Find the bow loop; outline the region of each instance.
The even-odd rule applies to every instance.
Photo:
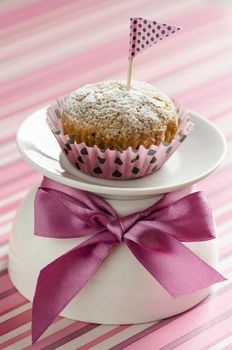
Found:
[[[169,194],[167,194],[157,203],[157,210],[154,210],[144,219],[153,226],[153,223],[157,222],[165,228],[165,231],[172,235],[180,241],[185,242],[203,241],[215,238],[215,228],[212,210],[208,201],[203,192],[195,191],[184,196],[178,199],[174,202],[170,203],[168,198]],[[163,206],[165,202],[170,204]],[[176,193],[170,195],[170,198]]]
[[[63,185],[66,191],[62,192],[53,187],[49,187],[51,180],[45,179],[42,184],[38,189],[35,198],[35,235],[60,238],[69,238],[80,237],[94,234],[105,230],[105,228],[112,219],[117,217],[113,209],[109,206],[107,202],[97,206],[99,199],[95,197],[92,202],[89,194],[83,191],[77,190],[73,193],[70,193],[70,189]]]

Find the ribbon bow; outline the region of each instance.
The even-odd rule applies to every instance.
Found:
[[[35,200],[35,234],[40,236],[58,238],[70,238],[86,236],[86,240],[79,245],[53,261],[41,270],[38,279],[33,302],[32,321],[32,341],[35,342],[48,327],[56,317],[93,276],[114,247],[121,243],[125,244],[139,261],[164,288],[175,298],[187,294],[193,293],[214,283],[223,281],[224,277],[188,249],[182,242],[192,242],[209,240],[215,237],[214,223],[208,201],[202,192],[192,192],[188,189],[166,194],[161,200],[146,209],[126,216],[120,217],[106,201],[97,195],[63,185],[45,178],[37,192]]]

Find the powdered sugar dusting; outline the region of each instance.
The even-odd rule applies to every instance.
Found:
[[[141,132],[154,129],[162,131],[166,129],[168,122],[173,121],[174,124],[177,119],[177,115],[175,107],[172,101],[163,93],[149,84],[138,81],[133,81],[130,91],[126,90],[126,82],[122,80],[115,80],[113,81],[105,81],[94,84],[89,84],[71,93],[65,102],[64,111],[66,116],[73,121],[75,120],[88,127],[105,129],[113,135],[127,133],[131,134],[135,132]]]

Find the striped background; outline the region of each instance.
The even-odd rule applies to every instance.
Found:
[[[1,103],[0,162],[1,173],[0,212],[0,349],[31,349],[30,338],[31,305],[15,290],[10,281],[6,271],[7,262],[8,238],[15,211],[31,185],[41,177],[21,160],[15,145],[15,133],[22,120],[34,110],[55,98],[85,83],[99,80],[126,76],[127,65],[129,16],[139,16],[153,18],[181,26],[184,30],[172,39],[164,41],[135,59],[133,77],[153,83],[183,104],[201,112],[223,131],[228,141],[228,156],[222,167],[214,174],[200,183],[200,188],[205,190],[213,206],[218,227],[221,270],[229,278],[232,274],[232,217],[231,191],[232,179],[232,96],[232,5],[231,1],[167,0],[1,0],[0,5],[1,48],[0,53],[0,99]],[[184,314],[156,323],[122,326],[95,325],[58,318],[32,349],[61,349],[98,350],[107,349],[148,350],[163,349],[167,350],[232,349],[232,283],[229,281],[218,285],[211,296],[197,307]]]

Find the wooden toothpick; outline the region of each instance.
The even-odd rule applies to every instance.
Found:
[[[128,61],[128,65],[127,80],[127,90],[130,90],[131,86],[131,82],[132,66],[132,59],[129,59]]]

